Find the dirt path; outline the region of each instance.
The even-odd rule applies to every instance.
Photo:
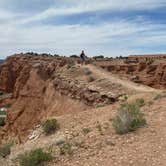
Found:
[[[98,78],[107,79],[111,82],[117,84],[119,84],[128,89],[137,91],[138,92],[160,92],[160,90],[157,90],[153,88],[140,84],[135,83],[128,80],[123,80],[125,79],[119,78],[119,77],[109,73],[110,72],[107,72],[102,69],[100,69],[96,67],[93,65],[87,65],[86,67],[90,69]]]

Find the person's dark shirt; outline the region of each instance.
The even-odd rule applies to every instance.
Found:
[[[85,53],[83,51],[80,55],[81,58],[85,58]]]

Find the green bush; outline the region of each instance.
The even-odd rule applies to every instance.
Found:
[[[72,60],[67,63],[67,68],[71,68],[76,65],[76,62]]]
[[[25,152],[25,153],[19,156],[18,157],[19,162],[20,166],[39,166],[44,165],[43,163],[47,161],[49,161],[53,158],[52,157],[50,153],[42,152],[44,151],[40,148],[33,150],[29,152]]]
[[[0,96],[2,96],[4,94],[1,90],[0,92]]]
[[[91,130],[90,128],[83,128],[82,130],[84,134],[87,134],[92,131]]]
[[[136,100],[136,104],[141,107],[145,105],[145,102],[143,98],[139,98],[137,99]]]
[[[119,100],[124,102],[128,100],[128,96],[126,94],[121,96],[120,95]]]
[[[90,75],[87,80],[89,81],[87,82],[91,82],[95,81],[95,77]]]
[[[0,127],[5,125],[5,117],[0,117]]]
[[[61,146],[60,147],[60,154],[63,155],[67,154],[70,155],[73,153],[72,149],[72,145],[70,143],[66,143]]]
[[[11,107],[11,104],[7,104],[3,106],[5,107],[4,108],[8,109],[9,108]]]
[[[5,144],[0,146],[0,156],[4,158],[10,154],[11,153],[11,149],[12,143],[7,143]]]
[[[118,110],[116,115],[113,120],[113,126],[118,134],[124,134],[129,132],[134,131],[138,128],[139,128],[145,125],[146,123],[146,119],[145,121],[143,113],[140,112],[140,106],[134,103],[130,104],[127,104],[129,103],[121,105],[121,106]]]
[[[0,115],[6,115],[7,114],[6,111],[0,111]]]
[[[56,119],[49,119],[47,120],[42,124],[43,130],[44,131],[46,135],[52,134],[54,132],[59,129],[59,125]]]
[[[91,75],[92,73],[92,71],[88,68],[83,68],[83,71],[85,75]]]

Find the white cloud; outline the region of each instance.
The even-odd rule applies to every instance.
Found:
[[[165,0],[141,0],[137,1],[131,0],[126,0],[124,3],[124,0],[95,0],[91,1],[87,0],[62,0],[58,7],[56,5],[49,8],[32,16],[31,14],[13,13],[9,11],[4,9],[0,11],[0,20],[4,20],[0,24],[0,55],[4,55],[4,56],[12,54],[16,52],[24,52],[28,51],[47,52],[67,54],[79,53],[79,51],[83,49],[87,50],[89,55],[93,55],[102,54],[116,56],[122,54],[122,55],[142,52],[145,50],[137,49],[143,46],[153,46],[160,45],[160,43],[166,43],[166,31],[164,27],[166,25],[156,25],[146,21],[141,16],[138,21],[121,20],[109,22],[105,22],[104,24],[94,25],[60,25],[56,26],[46,25],[33,25],[26,27],[27,23],[29,23],[37,21],[41,21],[53,16],[65,15],[81,13],[86,12],[91,12],[101,10],[119,11],[124,10],[134,10],[145,9],[147,10],[164,6],[166,4]]]
[[[1,9],[0,10],[0,20],[12,19],[13,18],[17,16],[13,13],[12,12]]]
[[[12,28],[8,30],[8,31],[0,41],[0,51],[3,52],[6,48],[8,54],[17,52],[28,51],[46,52],[66,54],[67,55],[80,52],[80,50],[85,49],[88,53],[88,55],[93,55],[102,54],[114,56],[121,55],[127,55],[129,54],[143,52],[143,50],[138,50],[134,48],[143,46],[144,44],[153,46],[153,45],[162,43],[166,42],[166,31],[162,25],[145,24],[145,23],[139,24],[136,22],[131,22],[123,20],[110,23],[106,23],[103,25],[77,25],[45,26],[37,26],[29,28]],[[157,29],[162,29],[159,35]]]
[[[90,1],[88,0],[78,0],[80,1],[74,0],[63,0],[61,4],[63,5],[54,6],[43,11],[33,16],[31,16],[21,21],[21,23],[28,23],[34,21],[38,21],[46,19],[50,17],[53,17],[63,15],[75,14],[87,12],[92,12],[102,10],[118,11],[127,10],[141,10],[146,9],[148,10],[160,7],[166,6],[166,1],[164,0],[141,0],[137,1],[131,0],[126,0],[124,3],[124,0],[103,0],[105,1],[97,0]]]

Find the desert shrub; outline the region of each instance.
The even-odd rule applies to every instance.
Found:
[[[72,55],[69,57],[74,58],[79,58],[79,56],[77,55]]]
[[[95,56],[92,58],[97,59],[103,59],[105,57],[102,55],[98,55],[100,56]]]
[[[164,93],[162,94],[156,94],[156,96],[152,99],[156,100],[160,100],[158,99],[165,98],[166,96],[166,94]]]
[[[71,155],[73,153],[72,146],[70,143],[66,143],[61,146],[60,147],[60,154],[63,155],[67,155],[65,154]]]
[[[5,107],[7,109],[11,107],[11,104],[6,104]]]
[[[119,100],[123,102],[127,101],[128,100],[128,96],[127,95],[123,95],[119,97]]]
[[[56,119],[49,119],[45,121],[42,125],[43,131],[44,131],[46,135],[52,134],[54,132],[59,129],[59,125]]]
[[[143,98],[139,98],[137,99],[136,100],[136,104],[141,107],[145,105],[145,102]]]
[[[0,115],[6,115],[7,114],[6,111],[0,111]]]
[[[92,131],[91,130],[90,128],[83,128],[82,130],[84,134],[87,134]]]
[[[92,72],[89,68],[84,68],[83,71],[85,75],[89,75],[93,73]]]
[[[146,119],[145,121],[143,113],[140,112],[140,107],[136,103],[128,104],[129,103],[121,105],[121,106],[118,110],[116,115],[113,119],[113,126],[117,133],[120,134],[124,134],[129,132],[134,131],[138,128],[144,126],[146,123]]]
[[[88,77],[88,82],[92,82],[95,81],[95,77],[91,76]]]
[[[11,149],[12,143],[7,143],[5,144],[0,146],[0,156],[4,158],[10,154],[11,153]]]
[[[76,65],[76,62],[72,60],[67,63],[67,68],[70,68]]]
[[[161,94],[157,94],[154,98],[154,100],[157,100],[161,98]]]
[[[148,103],[148,107],[149,106],[153,105],[153,101],[149,101]]]
[[[0,127],[5,125],[5,117],[0,117]]]
[[[1,90],[0,92],[0,96],[4,94]]]
[[[103,132],[101,124],[98,122],[97,121],[97,126],[96,127],[100,134],[100,135],[104,135]]]
[[[42,152],[44,151],[40,148],[33,150],[29,152],[25,152],[24,154],[18,156],[18,158],[20,166],[35,166],[44,165],[43,163],[47,161],[49,161],[53,158],[52,157],[50,153]]]

